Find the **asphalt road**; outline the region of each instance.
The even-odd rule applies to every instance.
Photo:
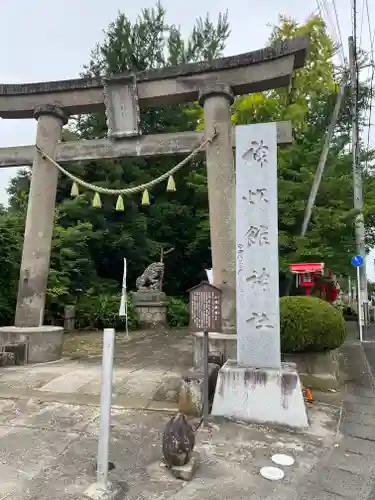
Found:
[[[372,342],[367,342],[363,344],[364,350],[373,377],[374,379],[375,373],[375,341],[370,341]]]

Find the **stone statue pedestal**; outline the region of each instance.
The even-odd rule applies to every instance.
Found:
[[[295,364],[291,363],[282,363],[281,368],[277,369],[268,368],[262,369],[241,366],[235,360],[228,360],[220,370],[218,376],[212,410],[212,416],[223,417],[235,420],[260,424],[280,425],[295,428],[308,428],[308,420],[302,392],[302,388]]]
[[[167,298],[165,293],[158,291],[141,290],[132,293],[132,302],[138,314],[141,328],[154,328],[158,326],[165,326],[167,322]]]

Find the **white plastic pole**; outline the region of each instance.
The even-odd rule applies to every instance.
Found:
[[[127,294],[127,262],[125,257],[124,260],[123,277],[122,288],[121,299],[119,311],[119,317],[125,317],[125,321],[126,335],[129,336],[128,325],[128,315]]]
[[[108,470],[109,448],[110,427],[111,413],[113,362],[115,338],[115,330],[112,328],[106,328],[103,332],[103,348],[102,361],[101,384],[100,407],[100,421],[99,438],[97,462],[97,483],[106,489],[108,485]]]
[[[124,291],[123,291],[125,303],[125,321],[126,331],[126,335],[129,336],[128,325],[128,313],[127,294],[127,261],[125,257],[124,259],[124,263],[123,282],[123,287]]]
[[[358,317],[359,327],[360,339],[361,343],[363,340],[363,336],[362,315],[362,304],[361,297],[360,276],[360,266],[357,266],[357,293],[358,313]]]

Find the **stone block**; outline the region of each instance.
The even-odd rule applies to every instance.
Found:
[[[125,490],[124,486],[122,485],[107,482],[109,483],[106,486],[96,483],[91,484],[84,492],[83,500],[89,499],[92,500],[119,500],[124,498]]]
[[[224,417],[236,420],[255,423],[281,425],[296,428],[303,428],[308,427],[308,422],[306,410],[303,398],[302,389],[298,374],[293,365],[283,364],[280,370],[270,369],[256,369],[237,365],[236,361],[228,360],[219,372],[212,411],[212,416]]]
[[[66,305],[64,308],[64,330],[68,332],[70,331],[74,331],[75,329],[76,310],[76,306],[74,305]]]
[[[213,332],[209,332],[209,353],[221,353],[223,357],[223,362],[227,361],[227,359],[236,359],[237,355],[237,339],[235,334],[226,334]],[[194,342],[194,358],[193,363],[195,368],[198,369],[203,363],[203,332],[193,332]]]
[[[339,388],[339,354],[337,349],[323,353],[302,353],[282,354],[282,361],[288,363],[295,362],[301,381],[305,387],[326,391]],[[237,336],[232,334],[226,334],[209,332],[209,352],[222,353],[224,363],[229,359],[237,359]],[[203,358],[203,332],[193,332],[194,340],[194,367],[197,369],[201,366]]]
[[[158,291],[138,291],[136,292],[132,292],[132,301],[134,306],[141,305],[141,304],[147,306],[148,304],[152,304],[159,303],[165,305],[167,301],[166,293]]]
[[[338,349],[321,353],[304,353],[282,354],[282,360],[288,363],[292,362],[296,363],[298,373],[304,386],[312,389],[316,389],[325,391],[339,388],[339,356]]]
[[[116,80],[105,79],[103,90],[106,112],[108,131],[108,137],[115,139],[121,139],[140,135],[139,122],[139,106],[136,79],[134,75],[126,76]]]
[[[20,327],[11,326],[7,327],[0,327],[0,339],[15,342],[28,342],[28,362],[29,364],[55,361],[61,359],[62,355],[63,341],[64,331],[62,327],[52,326],[30,327]]]
[[[140,291],[132,293],[132,300],[139,317],[140,326],[143,328],[153,328],[161,325],[164,326],[167,321],[167,299],[164,292],[152,291]]]
[[[195,451],[191,457],[190,461],[186,465],[182,466],[172,466],[170,470],[173,476],[184,481],[190,481],[192,480],[199,465],[199,459],[198,455]]]

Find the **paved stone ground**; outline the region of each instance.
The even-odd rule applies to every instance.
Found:
[[[290,496],[322,454],[332,447],[336,437],[335,425],[336,413],[332,408],[329,412],[316,409],[313,413],[314,428],[306,436],[264,428],[224,422],[214,425],[210,433],[202,430],[198,435],[197,449],[200,454],[202,463],[195,479],[190,483],[184,483],[173,478],[159,465],[161,432],[167,419],[166,414],[145,411],[113,410],[110,456],[116,467],[110,474],[112,481],[122,483],[127,490],[125,499],[165,499],[182,500],[194,498],[213,499],[252,499]],[[30,400],[16,403],[9,401],[2,403],[0,431],[0,499],[79,499],[86,488],[95,480],[94,465],[98,439],[98,409],[58,403],[42,403]],[[259,477],[259,468],[264,465],[271,464],[270,457],[276,451],[286,451],[296,458],[296,465],[287,472],[284,481],[275,485]]]
[[[122,347],[117,350],[115,385],[114,389],[116,406],[113,411],[110,456],[116,467],[110,474],[112,481],[121,483],[126,491],[123,498],[134,500],[187,500],[191,499],[272,500],[338,500],[346,498],[375,500],[373,493],[373,476],[375,461],[375,396],[366,358],[360,343],[350,340],[343,349],[342,364],[347,375],[342,398],[335,396],[332,404],[314,403],[309,409],[311,425],[306,434],[232,422],[214,421],[210,432],[200,428],[197,438],[197,449],[201,458],[201,465],[194,480],[187,484],[175,479],[159,466],[161,433],[169,415],[164,411],[151,411],[168,405],[151,401],[156,388],[163,376],[178,372],[191,364],[191,342],[184,332],[158,332],[146,337],[142,334],[129,341],[123,340]],[[48,498],[78,500],[89,485],[95,481],[94,465],[98,439],[98,401],[100,361],[97,356],[100,348],[99,335],[89,348],[84,341],[86,359],[78,347],[82,339],[68,339],[66,355],[71,357],[73,352],[78,359],[19,369],[3,369],[0,379],[0,500],[42,500]],[[285,479],[276,483],[267,481],[258,474],[261,466],[271,464],[270,456],[277,451],[289,452],[296,460],[295,465],[285,469]]]
[[[192,364],[191,346],[193,341],[185,330],[173,331],[139,332],[128,337],[123,333],[117,334],[113,383],[113,405],[128,408],[176,408],[173,404],[153,402],[154,395],[166,378],[180,377]],[[68,335],[64,349],[64,359],[58,362],[39,365],[18,367],[7,367],[0,373],[0,398],[32,398],[75,404],[99,405],[101,364],[102,334],[98,333]]]

